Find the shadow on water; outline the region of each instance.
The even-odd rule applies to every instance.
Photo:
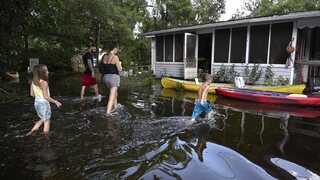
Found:
[[[319,178],[320,170],[319,142],[320,134],[320,124],[317,109],[302,108],[266,106],[220,98],[214,95],[209,95],[208,99],[213,107],[215,112],[213,117],[196,124],[189,124],[191,114],[197,93],[186,92],[181,95],[174,90],[162,89],[160,85],[143,85],[143,80],[135,79],[123,79],[119,94],[119,101],[122,105],[110,117],[106,115],[107,90],[101,83],[99,92],[105,96],[100,99],[92,98],[93,92],[89,89],[87,96],[84,100],[79,99],[80,79],[77,75],[52,77],[50,84],[51,95],[63,103],[63,107],[58,109],[52,105],[52,125],[50,134],[44,136],[40,131],[29,137],[24,136],[30,129],[37,118],[32,101],[13,106],[9,104],[1,106],[2,121],[0,122],[1,148],[2,159],[0,163],[1,177],[7,178],[66,179],[90,179],[95,178],[104,179],[125,178],[134,179],[232,179],[315,178]],[[27,88],[27,83],[20,82],[20,88]]]

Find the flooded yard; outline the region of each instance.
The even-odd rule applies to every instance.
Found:
[[[118,101],[122,105],[113,116],[106,116],[106,110],[107,98],[97,99],[92,98],[94,93],[87,90],[84,101],[79,98],[81,84],[79,74],[50,76],[50,88],[52,96],[64,105],[59,109],[52,105],[51,129],[49,135],[44,135],[39,131],[29,137],[24,136],[32,127],[38,118],[33,106],[33,100],[20,102],[12,102],[0,105],[1,118],[0,125],[0,151],[1,155],[0,166],[0,177],[7,179],[159,179],[309,179],[320,179],[320,108],[293,107],[266,105],[233,100],[210,95],[208,98],[215,112],[214,118],[197,124],[189,124],[194,104],[197,94],[193,92],[178,93],[171,89],[162,89],[160,84],[147,85],[142,78],[122,78]],[[21,79],[19,83],[6,85],[13,86],[24,96],[28,96],[28,79]],[[108,94],[106,87],[100,82],[100,93],[105,96]]]

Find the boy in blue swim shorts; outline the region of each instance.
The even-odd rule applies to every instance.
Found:
[[[196,99],[195,104],[195,106],[192,115],[191,123],[197,122],[196,121],[196,119],[200,117],[202,113],[205,113],[206,119],[208,115],[208,114],[212,112],[212,109],[207,100],[208,91],[214,88],[210,88],[210,84],[211,84],[213,78],[210,74],[206,74],[205,78],[205,82],[201,85],[199,90],[198,93],[198,99]]]

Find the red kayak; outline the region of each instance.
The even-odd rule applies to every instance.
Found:
[[[320,106],[320,96],[308,96],[300,94],[293,94],[279,93],[263,91],[250,90],[238,89],[224,89],[218,88],[216,89],[215,89],[217,94],[223,96],[236,99],[255,102],[273,104],[293,105],[306,106]]]
[[[251,113],[266,114],[266,116],[273,117],[277,117],[275,118],[281,117],[292,116],[310,118],[315,118],[320,117],[320,107],[309,107],[289,106],[285,105],[269,104],[268,105],[260,103],[254,102],[248,102],[244,103],[243,101],[235,99],[225,98],[218,98],[215,102],[215,104],[219,105],[227,109],[232,109],[233,111],[246,112]]]

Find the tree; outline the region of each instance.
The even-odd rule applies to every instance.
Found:
[[[148,4],[149,0],[37,0],[11,0],[11,1],[0,1],[0,18],[1,22],[0,37],[0,68],[4,67],[25,70],[28,65],[28,59],[34,57],[39,58],[40,62],[48,65],[51,70],[66,70],[70,69],[70,59],[74,53],[83,52],[85,45],[93,41],[97,42],[101,48],[106,49],[111,41],[117,40],[122,50],[119,56],[122,61],[124,66],[127,66],[133,61],[138,64],[149,62],[149,40],[133,33],[134,29],[139,26],[141,32],[164,29],[165,28],[178,27],[214,21],[218,18],[224,7],[224,0],[155,0],[153,5]]]
[[[144,32],[149,31],[170,28],[177,27],[194,25],[196,24],[213,22],[219,19],[220,15],[224,12],[225,4],[225,0],[156,0],[152,7],[151,13],[145,18],[143,22],[144,26]]]
[[[195,4],[196,18],[198,22],[199,23],[208,23],[217,21],[222,13],[225,13],[225,0],[194,0]]]
[[[320,8],[320,1],[318,0],[307,0],[309,1],[303,0],[248,0],[244,2],[244,7],[238,11],[237,12],[233,17],[233,19],[236,19],[246,17],[268,16],[278,14],[284,14],[294,12],[306,11],[319,10]],[[245,11],[249,11],[249,15],[245,17]]]

